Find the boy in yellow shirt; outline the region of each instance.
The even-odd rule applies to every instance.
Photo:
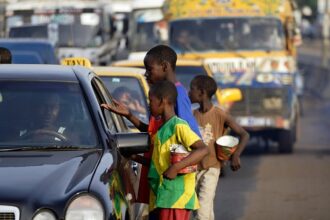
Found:
[[[150,194],[150,199],[149,208],[156,213],[155,219],[164,220],[190,220],[190,211],[199,208],[197,196],[195,190],[195,172],[182,174],[178,174],[181,169],[199,163],[208,153],[208,149],[196,133],[192,131],[187,122],[176,116],[174,108],[177,97],[177,91],[175,86],[172,82],[166,81],[161,81],[152,85],[149,94],[150,108],[151,114],[155,117],[162,117],[163,123],[157,132],[154,141],[154,147],[148,175],[149,184],[151,189]],[[191,153],[178,163],[171,164],[171,147],[181,145]]]

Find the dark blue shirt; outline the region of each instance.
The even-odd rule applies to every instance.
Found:
[[[191,104],[191,102],[187,94],[187,92],[184,86],[179,82],[178,82],[174,85],[176,85],[178,95],[177,98],[177,102],[175,107],[175,111],[178,117],[186,121],[189,125],[192,130],[200,137],[201,137],[200,130],[199,132],[198,124],[192,113]]]

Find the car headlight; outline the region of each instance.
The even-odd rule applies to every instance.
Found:
[[[33,218],[33,220],[56,220],[56,218],[54,214],[49,210],[41,210],[39,211],[38,211],[36,215]]]
[[[66,220],[85,220],[89,219],[98,220],[103,220],[104,218],[104,210],[101,203],[95,198],[92,196],[84,194],[84,195],[79,196],[72,200],[67,209],[65,217]]]

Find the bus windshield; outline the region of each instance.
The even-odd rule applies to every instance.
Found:
[[[160,35],[159,31],[160,31],[159,23],[163,17],[161,9],[157,8],[150,8],[152,9],[137,10],[133,12],[133,30],[131,34],[132,51],[147,51],[156,44],[160,43]]]
[[[46,38],[58,46],[63,47],[99,47],[105,40],[102,34],[101,22],[100,15],[96,13],[89,13],[64,14],[37,15],[33,14],[29,16],[27,14],[23,16],[27,22],[25,23],[18,23],[14,24],[12,21],[9,31],[9,36],[15,38],[25,37],[38,38]],[[14,17],[18,20],[18,15]]]
[[[68,25],[59,25],[59,27],[58,46],[63,47],[67,46],[70,47],[96,47],[101,45],[102,43],[102,37],[100,34],[100,28],[97,26],[88,25],[74,24],[70,24]]]
[[[281,50],[285,49],[285,35],[283,27],[279,19],[272,17],[263,18],[259,17],[246,17],[242,18],[218,18],[196,19],[189,19],[174,21],[171,23],[170,36],[170,44],[178,52],[202,52],[215,51],[258,50]]]

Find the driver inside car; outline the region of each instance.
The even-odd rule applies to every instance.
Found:
[[[65,120],[60,117],[60,111],[63,111],[60,98],[58,94],[42,94],[37,101],[37,106],[33,106],[34,112],[33,111],[34,116],[32,122],[28,129],[20,130],[20,138],[30,139],[33,141],[45,143],[67,142],[73,139],[72,133],[69,134],[68,129],[69,123],[70,125],[70,120]],[[65,112],[65,111],[61,114],[73,115],[69,112]]]

